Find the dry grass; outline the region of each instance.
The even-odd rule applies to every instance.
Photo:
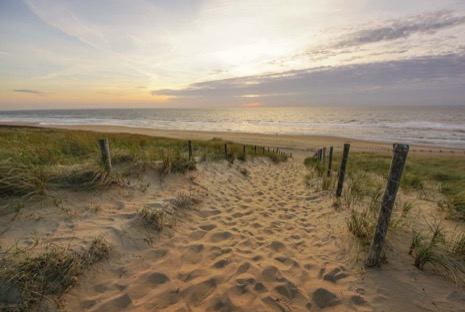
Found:
[[[465,235],[464,233],[454,236],[450,239],[448,238],[440,224],[432,226],[427,233],[415,232],[413,236],[409,253],[414,256],[414,266],[423,271],[428,268],[437,271],[457,283],[463,286],[465,285],[465,254],[463,253],[464,239]]]
[[[195,170],[196,166],[195,161],[184,158],[178,153],[175,151],[170,149],[165,152],[163,159],[162,164],[160,171],[162,176],[166,176],[173,173],[185,173],[190,170]]]
[[[144,206],[139,212],[138,214],[140,219],[147,225],[153,228],[158,231],[160,231],[163,229],[164,225],[165,214],[162,208],[154,208],[146,206]]]
[[[44,251],[35,254],[32,249],[23,249],[17,248],[4,253],[0,259],[0,309],[5,310],[26,311],[47,309],[48,303],[53,302],[77,283],[79,275],[92,264],[109,257],[110,246],[101,236],[93,240],[89,250],[78,252],[68,247],[62,247],[52,244],[46,245]]]
[[[49,180],[50,187],[56,189],[68,189],[76,191],[106,190],[113,186],[122,185],[122,180],[116,172],[108,172],[103,168],[96,166],[88,166],[79,165],[75,166],[55,169],[50,175]]]
[[[200,196],[194,193],[191,193],[181,192],[174,198],[170,201],[174,208],[179,210],[182,209],[192,209],[198,204],[202,201]]]
[[[3,199],[11,197],[20,197],[29,198],[38,195],[44,195],[48,185],[48,180],[47,169],[43,167],[38,167],[30,165],[28,166],[21,163],[17,163],[12,159],[8,159],[6,160],[0,161],[0,199]]]

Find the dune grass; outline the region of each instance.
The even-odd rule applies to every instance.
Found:
[[[8,126],[0,126],[0,196],[0,210],[14,202],[20,207],[31,198],[46,196],[48,191],[63,189],[83,191],[105,190],[113,186],[124,185],[124,178],[134,175],[138,177],[148,168],[156,168],[162,177],[175,173],[182,173],[196,169],[196,161],[188,159],[187,141],[182,140],[118,133],[100,133],[85,131]],[[224,144],[228,144],[228,160],[232,162],[237,159],[244,160],[255,157],[267,157],[276,162],[287,160],[287,157],[271,152],[264,152],[260,147],[256,153],[248,146],[246,158],[242,154],[243,145],[215,138],[209,141],[193,141],[194,156],[201,161],[213,161],[225,159]],[[102,164],[98,142],[102,138],[108,138],[110,145],[110,153],[114,171],[108,173]]]
[[[419,155],[413,154],[408,156],[400,186],[399,192],[410,196],[398,196],[395,205],[389,226],[390,230],[401,229],[404,235],[411,230],[412,220],[408,215],[418,199],[435,202],[443,208],[448,208],[452,215],[458,217],[458,222],[465,217],[465,163],[462,157],[451,155]],[[372,153],[350,152],[348,161],[342,197],[335,200],[335,207],[345,207],[350,211],[346,221],[347,228],[357,240],[365,251],[372,241],[377,223],[378,214],[392,157],[391,153]],[[446,234],[441,225],[436,224],[420,231],[414,231],[409,252],[414,258],[413,263],[419,270],[432,269],[449,278],[458,284],[465,285],[465,234],[457,228]],[[316,157],[305,158],[305,164],[313,174],[309,175],[308,179],[326,179],[326,171]],[[334,170],[330,176],[337,176],[338,167],[342,156],[336,153],[333,160]],[[401,198],[418,198],[407,200]],[[387,244],[392,244],[388,238]]]
[[[431,155],[420,155],[411,153],[407,158],[400,186],[400,190],[407,193],[415,192],[419,194],[422,198],[436,202],[443,207],[449,210],[452,216],[465,220],[465,194],[463,190],[465,189],[465,163],[462,156],[441,154]],[[357,152],[350,152],[346,170],[346,178],[349,182],[352,177],[361,174],[365,174],[372,177],[379,177],[383,182],[387,177],[392,157],[391,153]],[[333,170],[332,174],[337,175],[341,157],[340,153],[336,153],[333,162]],[[368,189],[372,183],[367,181],[363,186]]]
[[[176,195],[170,202],[175,209],[192,209],[203,200],[201,198],[198,194],[193,193],[181,192]]]
[[[427,231],[413,233],[409,254],[414,256],[414,264],[418,269],[423,270],[428,267],[439,272],[460,285],[465,286],[465,255],[464,251],[465,241],[465,233],[453,234],[446,234],[440,223],[435,225],[431,225]]]
[[[163,209],[161,208],[154,208],[146,206],[144,206],[138,213],[139,217],[143,222],[146,225],[153,228],[158,231],[162,231],[164,226],[165,213]]]
[[[63,247],[49,243],[41,252],[34,252],[34,248],[23,249],[16,247],[12,250],[4,251],[0,256],[0,310],[10,311],[25,311],[48,310],[48,303],[52,303],[78,282],[79,275],[87,268],[99,261],[109,258],[110,246],[100,235],[92,240],[89,249],[77,251],[69,247]]]

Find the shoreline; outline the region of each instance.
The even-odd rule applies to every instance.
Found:
[[[45,125],[38,123],[16,122],[0,122],[0,126],[29,127],[39,128],[77,130],[89,131],[107,133],[125,133],[177,139],[194,140],[210,140],[214,138],[219,138],[245,144],[275,147],[283,149],[304,151],[327,146],[334,145],[334,149],[342,149],[342,144],[347,143],[351,144],[351,148],[361,151],[389,151],[394,142],[390,143],[383,141],[359,139],[346,137],[329,136],[319,135],[303,135],[271,134],[236,132],[200,131],[176,130],[170,130],[125,126],[101,125]],[[410,144],[410,152],[417,153],[429,153],[450,155],[457,153],[465,152],[465,148],[430,145]]]

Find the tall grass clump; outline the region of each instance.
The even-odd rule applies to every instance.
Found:
[[[199,195],[194,193],[180,192],[175,198],[171,199],[171,201],[170,202],[175,209],[192,209],[198,204],[202,201]]]
[[[190,170],[195,170],[196,168],[195,161],[189,160],[181,156],[180,154],[173,150],[170,149],[165,152],[162,163],[161,170],[161,174],[164,176],[168,175],[172,173],[184,173]]]
[[[91,247],[87,250],[79,252],[68,247],[62,247],[52,244],[45,246],[45,250],[35,254],[32,249],[23,249],[19,248],[3,253],[0,258],[0,309],[5,310],[21,311],[42,310],[47,310],[47,303],[53,302],[66,292],[77,283],[80,274],[91,265],[101,260],[109,258],[110,245],[101,237],[97,237],[91,243]]]
[[[346,224],[349,230],[363,245],[368,246],[371,242],[373,238],[376,226],[377,216],[377,211],[372,209],[369,207],[362,207],[358,209],[352,209],[350,215],[346,220]]]
[[[98,166],[88,166],[83,165],[79,166],[73,166],[62,168],[53,171],[50,178],[50,186],[55,189],[68,189],[76,191],[106,190],[113,186],[122,185],[122,181],[117,173],[107,171],[103,168]]]
[[[429,268],[437,271],[461,285],[465,285],[465,254],[463,254],[464,234],[459,234],[456,238],[449,241],[440,224],[431,227],[426,233],[422,232],[415,232],[412,238],[409,254],[414,256],[414,266],[421,270]]]
[[[265,156],[269,158],[272,162],[276,163],[285,162],[288,160],[288,156],[286,155],[282,155],[278,153],[269,151],[271,152],[265,152]]]
[[[23,197],[28,198],[37,195],[43,196],[48,186],[49,178],[47,168],[19,163],[15,163],[12,159],[9,159],[0,161],[0,199],[3,199],[11,197]]]
[[[453,209],[456,211],[465,219],[465,191],[463,191],[458,193],[453,196],[450,203]]]
[[[144,224],[153,228],[158,231],[160,231],[163,229],[164,225],[165,214],[162,208],[155,208],[147,206],[144,206],[139,212],[138,214],[140,219],[144,222]]]

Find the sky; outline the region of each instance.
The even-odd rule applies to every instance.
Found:
[[[0,0],[0,110],[74,108],[148,108],[343,105],[465,105],[465,0],[226,0]]]

